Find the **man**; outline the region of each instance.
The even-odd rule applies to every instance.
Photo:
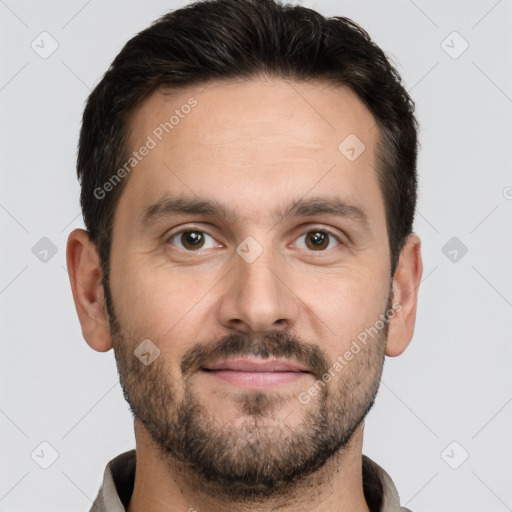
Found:
[[[385,356],[400,355],[412,339],[422,267],[419,239],[412,231],[416,198],[417,125],[413,105],[390,62],[364,31],[345,17],[327,19],[312,10],[268,0],[216,0],[199,2],[166,15],[127,43],[87,101],[79,143],[78,172],[82,187],[81,202],[87,231],[76,229],[68,237],[67,259],[73,295],[85,340],[95,351],[114,349],[122,388],[134,416],[136,449],[111,460],[105,471],[103,484],[91,510],[114,512],[319,511],[348,512],[404,510],[389,474],[362,453],[364,418],[375,401]]]

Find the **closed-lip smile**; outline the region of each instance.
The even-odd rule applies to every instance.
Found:
[[[224,360],[211,364],[205,365],[202,369],[204,373],[220,379],[225,382],[246,388],[259,389],[279,386],[300,380],[304,375],[312,373],[300,365],[283,359],[264,359],[255,356]]]

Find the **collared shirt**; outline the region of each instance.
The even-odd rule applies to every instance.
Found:
[[[109,462],[105,469],[103,483],[95,500],[90,512],[125,512],[131,498],[134,486],[136,462],[136,450],[131,450],[116,457]],[[412,512],[408,509],[400,506],[399,495],[393,482],[385,470],[363,454],[363,487],[365,497],[371,512]]]

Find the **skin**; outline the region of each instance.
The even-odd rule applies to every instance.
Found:
[[[404,352],[413,336],[422,265],[419,238],[414,234],[409,237],[392,280],[390,276],[390,259],[384,202],[375,171],[375,147],[379,130],[371,113],[350,89],[315,84],[262,78],[244,82],[219,82],[171,94],[153,93],[134,110],[130,119],[129,149],[140,148],[154,129],[192,96],[199,103],[131,172],[115,212],[111,258],[110,291],[122,332],[116,343],[121,355],[130,353],[144,339],[149,338],[160,348],[160,356],[147,372],[155,371],[173,391],[177,403],[183,400],[186,382],[212,422],[234,433],[252,424],[251,412],[241,406],[240,397],[255,393],[197,371],[184,378],[179,363],[198,341],[208,344],[234,333],[258,336],[282,331],[319,348],[329,365],[348,350],[358,334],[374,324],[388,304],[390,289],[401,308],[389,322],[387,337],[382,336],[372,350],[364,350],[329,384],[332,394],[327,404],[332,409],[336,396],[351,390],[354,397],[378,381],[384,354],[394,357]],[[128,511],[186,511],[192,507],[202,512],[240,510],[241,504],[209,486],[183,464],[169,460],[141,422],[134,419],[137,459],[135,487]],[[317,470],[302,479],[280,496],[244,501],[243,510],[272,511],[369,511],[362,490],[361,464],[364,421],[354,431],[349,443]],[[68,236],[67,259],[71,285],[84,339],[96,351],[108,351],[113,345],[97,251],[84,230],[76,229]],[[316,411],[318,396],[304,406],[296,398],[317,380],[311,373],[301,379],[264,392],[270,405],[261,417],[261,433],[275,429],[276,435],[300,428],[308,411]],[[218,200],[236,212],[229,220],[203,215],[172,216],[145,228],[140,222],[145,209],[166,194]],[[278,206],[286,206],[295,199],[339,197],[358,205],[367,214],[369,229],[354,219],[325,215],[291,218],[278,223],[271,213]],[[206,250],[187,252],[174,234],[187,227],[206,232]],[[355,134],[367,148],[354,162],[347,159],[337,148],[349,134]],[[333,233],[328,248],[318,251],[307,247],[305,234],[323,229]],[[236,252],[236,247],[249,236],[257,241],[263,252],[250,264]]]

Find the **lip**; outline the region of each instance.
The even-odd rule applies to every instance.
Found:
[[[258,357],[247,358],[241,358],[221,361],[211,365],[206,366],[202,369],[213,371],[222,370],[226,370],[246,372],[304,372],[309,373],[307,370],[299,365],[283,360],[278,359],[264,360]]]
[[[221,361],[202,368],[203,373],[214,378],[219,379],[228,384],[254,390],[259,390],[278,387],[295,382],[310,374],[311,373],[299,365],[287,361],[275,359],[271,360],[265,360],[255,357],[253,358],[243,358]]]

